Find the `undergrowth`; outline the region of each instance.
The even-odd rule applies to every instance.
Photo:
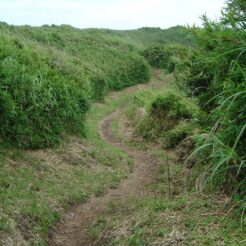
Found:
[[[168,142],[171,136],[179,142],[184,136],[190,135],[195,143],[193,153],[190,152],[190,158],[196,158],[196,163],[204,166],[203,181],[202,187],[205,189],[213,189],[227,191],[238,203],[238,207],[240,207],[242,216],[244,216],[245,206],[245,185],[246,155],[245,150],[246,128],[245,120],[246,118],[245,104],[246,100],[246,78],[245,71],[246,65],[245,54],[246,50],[245,41],[245,18],[246,3],[242,0],[228,0],[225,7],[222,12],[222,18],[218,21],[209,20],[206,16],[202,16],[203,27],[191,27],[190,29],[195,35],[196,44],[192,47],[181,46],[180,49],[173,49],[169,46],[147,49],[145,53],[151,64],[163,67],[166,71],[173,72],[176,79],[175,84],[176,89],[184,94],[188,101],[195,101],[199,109],[202,113],[196,116],[192,116],[190,120],[197,123],[196,127],[201,130],[194,132],[187,132],[184,126],[184,130],[178,129],[166,134]],[[144,126],[149,126],[143,133],[151,134],[156,129],[157,134],[168,131],[169,120],[166,125],[164,122],[156,125],[157,120],[151,121],[151,119],[144,122]],[[155,112],[157,118],[161,119],[164,117],[159,112]],[[169,105],[163,105],[168,111]],[[158,95],[156,99],[159,103],[160,99]],[[169,146],[174,146],[171,142]]]
[[[103,103],[94,103],[89,113],[85,123],[86,139],[72,137],[67,139],[61,144],[55,148],[44,150],[39,150],[25,151],[18,149],[1,149],[1,156],[0,163],[1,167],[0,180],[1,189],[0,196],[0,241],[3,245],[23,243],[27,242],[31,245],[45,245],[49,234],[54,223],[60,219],[61,214],[68,210],[73,205],[84,203],[93,195],[101,195],[107,188],[116,188],[120,180],[126,177],[133,164],[132,159],[119,149],[107,143],[101,138],[98,127],[102,119],[119,107],[123,105],[134,95],[135,91],[130,89],[129,91],[115,92],[108,96]]]
[[[8,25],[0,22],[1,37],[0,42],[0,131],[1,144],[23,148],[30,148],[34,149],[48,147],[58,144],[64,135],[72,134],[79,135],[84,135],[84,122],[91,100],[102,100],[108,90],[119,90],[125,87],[148,81],[150,77],[150,69],[143,57],[138,53],[138,49],[121,41],[117,40],[112,36],[94,34],[68,26],[51,26],[35,27],[23,26],[17,27]]]
[[[232,209],[237,203],[221,192],[200,193],[196,191],[197,179],[202,171],[201,167],[197,165],[191,169],[186,167],[185,163],[179,161],[177,154],[169,150],[163,150],[162,145],[157,145],[138,137],[124,138],[124,144],[131,146],[143,146],[138,148],[147,155],[151,155],[157,157],[159,168],[153,181],[149,184],[143,187],[144,197],[130,197],[123,203],[114,198],[109,202],[107,210],[103,214],[99,215],[97,221],[91,226],[90,231],[94,244],[99,245],[171,245],[244,245],[244,240],[245,228],[238,209]],[[138,95],[143,99],[143,94],[156,96],[155,94],[161,93],[160,88],[157,90],[141,90],[134,98],[126,110],[126,114],[130,122],[133,126],[148,113],[141,115],[143,103],[143,100],[140,101]],[[185,126],[184,121],[179,124],[172,131]],[[137,104],[135,98],[138,97]]]

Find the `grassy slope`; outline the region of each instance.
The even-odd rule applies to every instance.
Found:
[[[23,62],[27,62],[34,70],[38,68],[35,64],[37,57],[39,62],[45,63],[69,79],[75,81],[88,92],[90,92],[88,85],[90,78],[99,77],[105,78],[110,88],[122,88],[126,86],[146,80],[143,74],[137,74],[133,66],[137,63],[143,63],[138,54],[139,49],[145,48],[151,45],[176,42],[186,44],[192,43],[187,30],[185,27],[175,27],[164,30],[157,28],[142,28],[135,30],[123,31],[100,29],[78,29],[67,25],[34,27],[26,26],[10,26],[4,23],[0,23],[0,29],[3,41],[0,48],[4,49],[4,42],[14,43],[14,46],[25,52],[27,49],[35,57],[28,57],[28,54],[21,58]],[[5,51],[1,56],[6,57],[9,51]]]
[[[61,72],[65,69],[67,73],[73,76],[73,72],[77,74],[80,70],[79,76],[84,75],[80,78],[81,82],[86,82],[86,76],[94,76],[93,73],[101,75],[100,73],[106,73],[109,77],[112,76],[115,68],[110,65],[114,63],[118,65],[121,59],[123,65],[131,56],[131,51],[135,51],[135,48],[123,42],[113,36],[103,35],[100,30],[91,32],[85,29],[83,30],[64,25],[60,26],[45,26],[41,27],[19,26],[21,27],[7,25],[2,23],[0,27],[2,34],[13,37],[19,45],[24,45],[23,42],[28,42],[30,49],[36,46],[42,53],[42,48],[49,51],[54,63],[59,63],[57,64],[53,64],[61,68]]]
[[[36,151],[26,151],[2,148],[0,152],[0,163],[1,167],[0,178],[0,244],[4,245],[28,242],[37,245],[38,243],[43,244],[50,227],[70,205],[85,201],[92,195],[100,195],[107,187],[114,187],[120,179],[125,177],[132,163],[130,159],[117,149],[109,146],[101,140],[96,130],[99,122],[102,118],[130,97],[131,93],[119,93],[117,97],[102,104],[97,104],[93,106],[89,114],[85,129],[87,140],[71,137],[55,148]],[[1,24],[1,38],[4,44],[13,44],[16,49],[21,48],[20,55],[29,65],[35,64],[39,61],[38,66],[33,66],[38,72],[48,64],[60,76],[69,81],[76,81],[86,92],[90,93],[89,80],[95,76],[104,76],[109,83],[121,82],[123,87],[129,84],[123,82],[132,83],[133,75],[129,75],[128,64],[131,68],[131,61],[140,59],[136,52],[139,48],[148,45],[139,42],[145,40],[142,31],[129,31],[130,38],[124,38],[127,33],[115,31],[113,35],[104,34],[105,30],[78,30],[67,26],[34,28],[26,27],[14,27]],[[143,78],[137,76],[135,82]],[[148,31],[145,37],[150,37]],[[136,48],[132,45],[139,44]],[[4,48],[2,53],[6,55]],[[119,72],[124,70],[124,74]]]
[[[86,141],[79,138],[69,138],[59,146],[53,149],[34,151],[25,151],[13,149],[2,149],[0,157],[1,169],[1,186],[0,199],[1,203],[0,220],[0,242],[4,245],[27,241],[34,244],[40,243],[44,243],[46,237],[50,226],[59,218],[61,213],[73,204],[86,201],[92,195],[99,195],[109,187],[114,187],[120,180],[126,176],[132,164],[132,160],[119,150],[105,143],[98,134],[97,127],[102,118],[104,117],[126,101],[135,93],[133,92],[118,92],[116,97],[109,97],[104,104],[98,103],[93,106],[89,114],[85,125],[86,133]]]
[[[85,126],[87,134],[86,140],[75,138],[69,139],[60,146],[54,149],[35,151],[7,150],[2,150],[1,155],[1,188],[0,197],[1,204],[0,219],[0,243],[4,244],[14,244],[25,240],[36,245],[38,243],[42,244],[47,236],[48,230],[53,223],[60,217],[60,213],[67,209],[71,205],[85,201],[92,195],[99,195],[109,187],[113,188],[120,180],[126,176],[132,164],[131,159],[118,149],[109,145],[102,140],[98,133],[97,127],[99,123],[104,117],[126,101],[131,97],[133,93],[118,92],[115,98],[108,98],[104,104],[95,104],[92,108],[88,116]]]
[[[30,27],[24,26],[18,27],[0,23],[0,78],[1,111],[0,120],[0,135],[4,142],[20,147],[31,148],[37,148],[48,147],[58,142],[64,133],[74,133],[79,134],[83,133],[83,125],[85,113],[88,109],[88,102],[92,99],[103,99],[104,95],[108,90],[119,89],[132,85],[148,81],[150,73],[149,67],[147,63],[134,47],[112,37],[103,36],[87,32],[67,26],[58,26]]]
[[[102,99],[108,90],[119,89],[139,83],[146,82],[149,78],[149,67],[146,61],[139,53],[139,49],[156,43],[177,41],[184,42],[187,35],[185,28],[179,27],[163,30],[156,28],[145,28],[128,31],[113,31],[101,29],[78,29],[67,25],[34,27],[26,26],[11,26],[0,22],[0,78],[0,106],[0,135],[4,142],[20,147],[31,148],[39,148],[52,146],[60,141],[64,133],[83,134],[83,123],[90,99]]]
[[[122,41],[128,44],[132,45],[141,49],[144,48],[155,45],[160,45],[174,43],[178,43],[186,45],[189,45],[193,43],[191,34],[188,31],[188,29],[182,26],[175,26],[177,27],[172,27],[168,29],[153,28],[145,27],[134,30],[124,30],[124,31],[104,29],[87,29],[83,32],[87,33],[99,35],[102,37],[114,37],[115,40]]]
[[[123,204],[118,204],[116,200],[109,203],[108,208],[105,214],[101,215],[91,228],[91,235],[97,245],[127,245],[131,246],[152,245],[244,245],[244,241],[245,229],[241,220],[240,212],[231,209],[236,203],[232,202],[230,198],[221,192],[200,193],[197,177],[199,177],[204,167],[196,166],[192,169],[187,169],[185,165],[177,157],[178,154],[173,151],[163,149],[159,145],[144,141],[144,139],[138,137],[136,138],[124,138],[124,143],[135,148],[140,148],[145,150],[150,154],[158,157],[160,161],[160,166],[155,178],[155,182],[149,186],[144,188],[149,190],[150,195],[145,197],[145,199],[135,197]],[[135,127],[143,119],[143,106],[148,110],[149,104],[152,98],[163,93],[168,89],[169,85],[165,83],[161,87],[138,91],[134,99],[128,102],[128,106],[125,112],[132,127]],[[117,117],[112,125],[112,130],[119,136],[124,136],[124,128],[119,126],[122,122],[120,121],[121,117]],[[169,184],[168,177],[168,167],[167,162],[168,161],[171,180]],[[170,198],[168,193],[169,185],[171,191]],[[138,97],[141,96],[141,100],[142,104],[139,103]],[[187,186],[187,179],[189,175],[190,179]],[[144,97],[140,95],[149,95]]]
[[[61,213],[65,211],[72,205],[86,201],[92,195],[101,195],[108,187],[112,188],[116,186],[120,179],[125,178],[130,170],[132,165],[132,160],[119,149],[104,142],[99,135],[98,130],[98,125],[105,116],[112,112],[118,107],[125,104],[135,95],[136,90],[130,90],[115,92],[105,98],[105,103],[94,103],[88,115],[85,125],[86,139],[70,137],[59,146],[52,149],[33,151],[27,151],[12,149],[1,149],[0,156],[0,163],[1,167],[0,178],[0,184],[1,188],[0,197],[0,243],[4,244],[13,244],[27,241],[32,244],[44,244],[50,228],[60,217]]]
[[[177,27],[172,27],[168,29],[152,28],[141,28],[136,30],[122,31],[121,35],[119,31],[118,35],[120,34],[123,38],[124,36],[126,40],[130,41],[130,40],[137,46],[146,48],[147,47],[155,45],[163,45],[173,43],[178,43],[186,45],[191,45],[192,43],[192,36],[189,34],[188,29],[182,26],[175,26]]]

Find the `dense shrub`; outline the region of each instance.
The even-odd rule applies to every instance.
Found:
[[[161,95],[156,97],[151,103],[150,111],[150,115],[156,118],[161,120],[166,119],[173,120],[190,119],[198,113],[198,111],[194,104],[183,96],[177,93],[177,92],[168,91]]]
[[[164,134],[163,142],[164,148],[170,149],[171,148],[175,148],[181,141],[185,139],[193,133],[197,126],[196,125],[194,122],[185,121],[181,121],[181,122],[168,131]]]
[[[149,108],[148,113],[144,119],[139,123],[138,128],[138,133],[146,138],[152,138],[152,139],[165,137],[166,133],[176,127],[180,122],[184,121],[188,122],[195,119],[199,116],[200,112],[194,101],[188,99],[184,96],[179,94],[175,91],[166,91],[160,95],[155,96],[151,101]]]
[[[0,135],[3,140],[20,147],[31,148],[46,147],[54,144],[58,142],[61,136],[65,131],[74,132],[82,132],[85,113],[88,109],[88,101],[84,92],[75,82],[68,80],[64,77],[60,76],[56,70],[49,67],[38,57],[36,51],[24,46],[20,51],[19,47],[14,40],[6,38],[5,40],[1,39],[0,44],[1,49],[0,56],[0,75],[1,79],[0,84]]]
[[[40,28],[26,27],[15,27],[14,32],[17,34],[46,46],[51,46],[56,48],[60,53],[65,51],[65,55],[73,62],[68,72],[70,77],[71,75],[70,69],[73,69],[72,74],[75,74],[78,80],[82,71],[83,77],[86,76],[93,81],[97,78],[103,79],[107,85],[106,88],[113,89],[121,89],[127,86],[148,81],[150,70],[146,62],[139,54],[137,49],[123,41],[114,37],[114,32],[110,36],[102,30],[94,29],[77,29],[67,25],[63,25],[61,26],[44,26]]]
[[[206,181],[213,181],[213,185],[226,187],[231,191],[240,191],[242,200],[245,187],[246,154],[245,150],[246,144],[246,110],[245,106],[246,100],[246,77],[245,73],[246,67],[246,49],[245,42],[246,38],[245,27],[245,18],[246,2],[242,0],[229,0],[226,7],[223,12],[221,21],[217,22],[211,21],[205,15],[203,18],[203,28],[193,28],[197,42],[197,47],[185,62],[180,63],[180,69],[176,72],[178,80],[181,84],[189,87],[190,95],[197,97],[201,108],[207,113],[207,121],[208,125],[204,129],[206,133],[196,136],[197,148],[195,152],[199,160],[207,165],[207,177]]]
[[[107,85],[105,79],[102,77],[95,77],[91,79],[91,92],[92,98],[98,101],[103,101],[104,97],[106,93],[107,87],[106,87]]]
[[[118,68],[117,72],[110,77],[108,77],[108,86],[110,89],[119,90],[124,88],[125,87],[129,86],[146,81],[150,80],[150,71],[149,66],[146,61],[142,57],[138,56],[133,56],[135,57],[128,57],[126,63],[124,64],[121,63],[119,67]]]
[[[158,45],[151,47],[144,50],[143,53],[144,57],[148,60],[151,66],[158,68],[165,68],[168,66],[168,62],[170,57],[170,54],[167,49],[166,50],[164,46],[156,46]]]
[[[193,40],[194,38],[192,34],[187,27],[181,26],[177,26],[166,29],[162,29],[157,27],[143,27],[136,30],[132,30],[118,31],[114,34],[116,34],[133,44],[135,46],[142,48],[150,47],[155,46],[161,46],[170,44],[175,43],[186,45],[193,45]],[[110,30],[111,33],[114,33],[114,31]]]
[[[160,46],[155,46],[145,49],[143,52],[144,57],[147,59],[151,66],[158,68],[162,68],[164,69],[169,73],[176,71],[176,76],[180,75],[179,74],[184,72],[184,63],[185,65],[185,69],[187,69],[187,67],[190,63],[191,57],[193,53],[194,48],[190,46],[186,46],[178,44],[170,44],[165,46],[158,45]]]
[[[88,110],[90,99],[102,101],[108,89],[121,89],[127,86],[148,81],[150,74],[150,70],[146,61],[138,54],[138,50],[123,42],[107,36],[101,35],[100,30],[90,34],[90,31],[77,29],[69,26],[44,26],[39,28],[27,26],[14,27],[0,22],[0,29],[1,33],[0,42],[0,136],[2,143],[24,148],[41,148],[51,146],[59,142],[62,136],[67,133],[83,134],[83,124],[85,115]]]

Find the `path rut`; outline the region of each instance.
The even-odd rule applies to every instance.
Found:
[[[116,189],[111,189],[103,196],[97,197],[93,197],[86,203],[73,208],[69,213],[65,214],[51,236],[51,239],[49,245],[56,246],[82,246],[99,245],[93,243],[89,233],[89,228],[96,220],[98,216],[103,214],[111,200],[117,200],[119,205],[127,202],[131,196],[138,197],[145,196],[148,192],[147,185],[152,183],[155,172],[157,168],[157,162],[153,156],[144,151],[135,149],[124,144],[124,141],[121,140],[112,132],[111,127],[112,122],[117,115],[122,114],[123,108],[118,108],[117,110],[105,118],[101,123],[99,129],[101,135],[104,140],[111,144],[119,147],[134,159],[134,166],[132,171],[124,181],[123,179]]]

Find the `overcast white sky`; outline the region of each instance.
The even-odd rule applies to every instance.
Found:
[[[196,24],[200,24],[199,16],[206,13],[211,19],[219,18],[221,9],[224,4],[225,0],[138,0],[0,0],[0,20],[11,24],[20,25],[27,24],[37,26],[45,24],[68,24],[82,28],[92,27],[118,29],[133,29],[145,26],[166,28],[177,25]]]

